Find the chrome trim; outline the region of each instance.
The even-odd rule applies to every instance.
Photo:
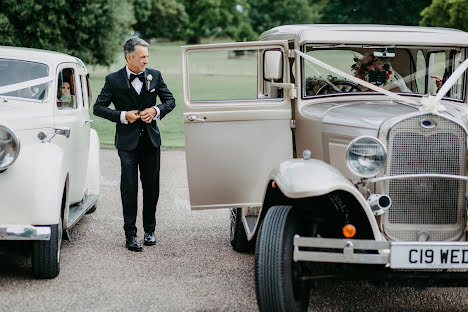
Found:
[[[420,126],[427,129],[432,129],[436,127],[437,127],[437,123],[433,121],[428,118],[425,118],[420,121]],[[426,122],[428,122],[431,124],[427,125],[423,124]]]
[[[16,160],[17,159],[20,152],[21,147],[21,143],[19,139],[14,130],[2,125],[0,125],[0,128],[2,128],[6,131],[10,133],[14,139],[17,145],[17,151],[15,155],[15,157],[12,163],[9,165],[3,168],[0,167],[0,171],[3,171],[7,169],[12,165],[13,165]]]
[[[301,237],[295,234],[293,242],[294,247],[293,254],[293,259],[295,262],[302,261],[320,262],[343,263],[366,264],[371,264],[390,265],[390,259],[392,246],[416,246],[435,247],[439,246],[454,247],[466,247],[468,242],[416,242],[412,241],[404,242],[394,242],[386,241],[343,239],[308,237]],[[300,250],[300,248],[315,248],[318,250]],[[377,253],[362,253],[362,251],[374,251]],[[361,251],[361,253],[354,253],[355,249]]]
[[[389,263],[390,249],[391,242],[387,241],[360,240],[324,238],[306,237],[301,237],[295,234],[293,242],[294,246],[293,257],[294,262],[301,261],[328,262],[337,263],[376,264],[380,264],[384,265]],[[383,251],[384,252],[374,254],[354,253],[354,249],[365,250]],[[299,248],[305,248],[320,248],[320,251],[309,251],[299,250]],[[343,249],[343,252],[336,252],[336,249]],[[330,249],[330,252],[322,251],[325,249]]]
[[[387,180],[398,179],[403,179],[424,178],[431,178],[429,177],[439,178],[456,179],[461,180],[468,181],[468,177],[466,176],[453,175],[443,174],[410,174],[406,175],[401,175],[387,176],[375,178],[367,178],[363,179],[360,181],[353,181],[354,184],[360,184],[368,182],[372,183],[373,182],[378,182]]]
[[[50,240],[51,230],[49,226],[44,226],[22,225],[12,225],[0,224],[0,241],[3,240]]]
[[[363,135],[358,137],[354,139],[347,145],[345,155],[345,162],[347,167],[351,172],[357,176],[364,178],[369,178],[378,175],[382,170],[385,166],[387,159],[387,150],[386,146],[379,138],[372,136],[367,135]],[[378,171],[377,173],[370,175],[363,175],[357,172],[349,165],[348,156],[350,148],[353,144],[359,140],[365,138],[372,139],[376,141],[379,145],[380,144],[384,151],[384,160],[381,167]]]

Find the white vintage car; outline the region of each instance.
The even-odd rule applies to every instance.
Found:
[[[88,72],[82,61],[72,56],[48,51],[0,46],[0,244],[12,240],[31,241],[32,271],[37,278],[51,278],[59,275],[60,265],[60,250],[62,238],[69,235],[68,231],[84,214],[95,210],[99,192],[99,141],[96,131],[90,129],[89,106],[91,102],[91,95]]]
[[[185,134],[189,190],[192,209],[231,208],[231,244],[235,250],[243,252],[255,248],[255,279],[258,305],[261,311],[284,311],[307,310],[310,287],[318,281],[345,278],[388,280],[456,281],[468,279],[467,202],[467,139],[468,119],[467,80],[468,32],[437,28],[367,25],[291,25],[274,28],[260,35],[260,41],[202,45],[182,47]]]

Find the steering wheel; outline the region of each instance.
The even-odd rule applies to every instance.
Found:
[[[358,84],[355,83],[350,81],[336,81],[331,83],[337,88],[341,91],[338,91],[333,87],[331,85],[327,84],[323,86],[318,90],[316,94],[318,95],[323,94],[330,94],[340,92],[362,92]]]

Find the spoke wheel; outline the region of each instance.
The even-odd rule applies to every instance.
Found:
[[[231,208],[230,211],[230,241],[231,245],[235,251],[244,253],[253,251],[255,243],[251,241],[248,241],[247,237],[242,221],[242,208]]]

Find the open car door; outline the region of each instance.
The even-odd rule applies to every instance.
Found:
[[[270,172],[283,161],[292,158],[291,99],[294,89],[289,80],[288,41],[260,41],[249,42],[187,46],[182,47],[182,59],[184,106],[184,125],[187,169],[191,209],[256,207],[261,205]],[[275,51],[278,63],[278,79],[268,81],[264,79],[265,73],[264,67],[266,51]],[[278,88],[278,84],[285,85],[290,88]]]

